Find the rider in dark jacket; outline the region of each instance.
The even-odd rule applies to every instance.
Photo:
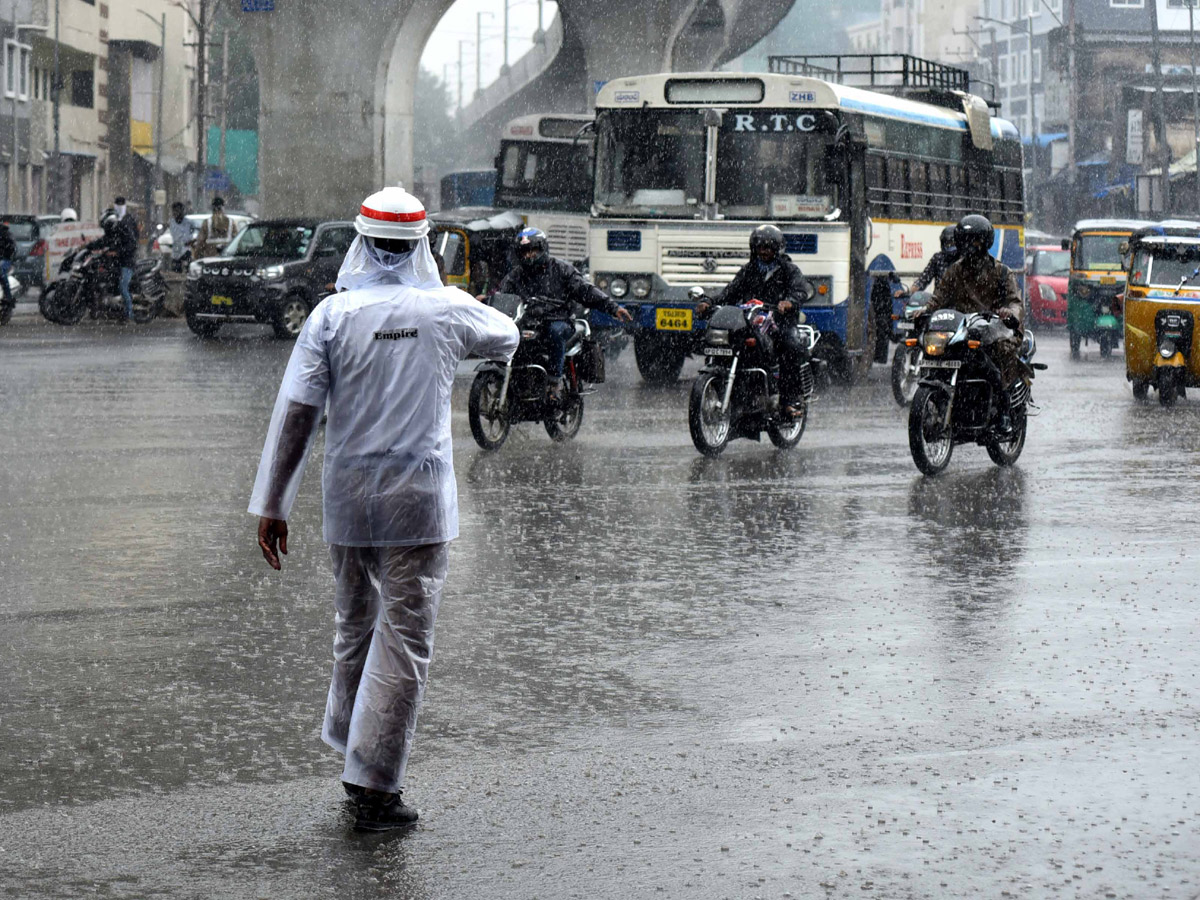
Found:
[[[718,305],[739,305],[755,298],[775,310],[773,317],[779,328],[773,340],[780,369],[780,405],[787,415],[798,415],[805,398],[799,377],[802,367],[811,358],[808,348],[796,329],[800,319],[800,306],[809,300],[809,285],[800,270],[784,251],[784,235],[775,225],[761,225],[752,232],[750,239],[751,260],[741,269],[716,301]],[[701,315],[706,313],[705,304],[701,308]]]
[[[600,309],[622,321],[630,321],[632,315],[604,292],[587,282],[573,266],[549,255],[546,235],[538,228],[525,228],[517,235],[515,248],[518,263],[501,282],[498,292],[514,294],[526,299],[545,298],[560,302],[546,307],[547,333],[552,346],[550,392],[553,399],[561,396],[560,384],[567,343],[573,331],[574,304],[579,304],[587,308]]]
[[[959,253],[955,244],[956,225],[948,225],[943,230],[940,237],[940,243],[941,249],[933,255],[922,273],[911,285],[911,292],[915,293],[924,290],[935,281],[939,282],[953,263],[959,259]],[[901,292],[896,292],[899,297]]]

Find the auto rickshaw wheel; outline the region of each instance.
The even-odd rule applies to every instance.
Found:
[[[1106,333],[1101,333],[1098,339],[1099,351],[1102,358],[1110,358],[1115,343],[1115,339]]]
[[[1140,402],[1146,401],[1148,396],[1149,382],[1142,379],[1134,379],[1131,384],[1134,399]]]
[[[1176,370],[1172,367],[1160,367],[1156,373],[1156,386],[1159,397],[1159,401],[1162,406],[1173,406],[1179,394],[1179,380]]]
[[[1069,341],[1071,358],[1078,359],[1080,355],[1080,349],[1082,341],[1081,335],[1073,331],[1069,335]]]

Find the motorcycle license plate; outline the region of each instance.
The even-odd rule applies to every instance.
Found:
[[[921,364],[921,368],[946,369],[959,369],[962,365],[962,361],[956,360],[932,360],[926,359]]]
[[[211,305],[216,306],[226,306],[233,307],[233,300],[231,297],[220,295],[215,295],[211,297]]]
[[[914,323],[905,321],[899,321],[896,326],[897,330],[905,332],[913,331],[914,327]]]
[[[734,352],[731,348],[721,348],[709,347],[705,349],[705,353],[710,356],[733,356]]]
[[[656,313],[656,330],[692,331],[692,319],[693,311],[689,309],[657,308]]]

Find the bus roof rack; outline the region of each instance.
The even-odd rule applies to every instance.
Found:
[[[896,94],[951,108],[961,108],[962,99],[953,92],[973,93],[983,98],[993,110],[999,109],[993,84],[972,78],[969,70],[906,54],[815,54],[811,55],[771,55],[768,59],[770,73],[811,77],[840,84]]]

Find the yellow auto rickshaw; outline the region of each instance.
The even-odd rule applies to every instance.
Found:
[[[470,208],[433,213],[429,218],[431,230],[430,237],[432,249],[442,257],[447,284],[459,286],[473,295],[493,293],[512,264],[516,235],[524,226],[524,220],[514,212],[479,208]]]
[[[1128,275],[1124,304],[1124,327],[1126,374],[1136,399],[1144,401],[1151,386],[1157,390],[1160,403],[1167,407],[1183,396],[1187,387],[1200,387],[1200,347],[1197,343],[1196,319],[1200,314],[1200,223],[1170,220],[1141,228],[1132,233],[1124,253]]]

